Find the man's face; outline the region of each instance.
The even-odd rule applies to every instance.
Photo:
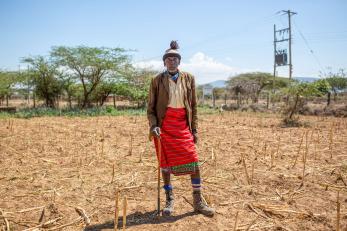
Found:
[[[167,57],[164,62],[166,67],[167,67],[167,69],[171,72],[177,71],[178,67],[180,63],[180,62],[179,58],[175,57]]]

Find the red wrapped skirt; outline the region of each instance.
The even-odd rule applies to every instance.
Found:
[[[193,136],[189,129],[187,121],[186,112],[185,108],[171,108],[169,107],[166,112],[165,117],[162,124],[161,131],[160,141],[161,147],[161,160],[160,167],[169,171],[175,175],[194,174],[196,171],[199,164],[198,157],[193,139]],[[159,141],[156,137],[154,140],[157,156],[158,158],[158,147]]]

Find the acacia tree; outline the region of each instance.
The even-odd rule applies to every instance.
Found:
[[[143,106],[147,103],[146,102],[148,96],[148,92],[150,85],[151,79],[155,76],[157,72],[151,69],[143,68],[139,68],[135,69],[129,69],[127,73],[124,73],[124,75],[127,85],[128,92],[131,99],[137,102],[138,106],[138,107]]]
[[[23,62],[30,64],[32,70],[27,74],[31,75],[35,89],[35,94],[40,98],[44,99],[46,106],[53,108],[57,106],[57,100],[62,91],[62,82],[60,81],[58,76],[62,74],[58,70],[56,65],[46,58],[42,56],[37,56],[35,57],[28,57],[23,59]]]
[[[334,101],[336,101],[336,99],[338,92],[346,88],[347,88],[347,76],[344,70],[345,69],[340,69],[339,72],[335,73],[332,71],[331,70],[325,75],[323,76],[325,77],[327,82],[330,84],[332,92],[334,93]],[[330,94],[329,95],[330,97]]]
[[[284,92],[289,95],[290,99],[284,111],[284,123],[288,125],[293,125],[297,124],[297,118],[294,118],[294,116],[302,106],[304,102],[304,99],[311,96],[321,96],[327,93],[328,92],[330,87],[327,81],[319,81],[311,83],[293,81],[288,87],[289,88],[284,89]]]
[[[96,102],[99,104],[97,105],[103,106],[104,103],[109,95],[114,92],[115,87],[115,83],[104,81],[98,85],[92,95],[92,99]]]
[[[67,68],[77,76],[81,82],[83,89],[83,97],[81,105],[84,108],[90,105],[91,101],[90,99],[91,95],[106,76],[108,76],[112,73],[116,73],[121,71],[129,66],[129,56],[125,54],[127,51],[121,48],[89,47],[84,46],[72,47],[58,46],[60,47],[52,47],[51,56],[55,62],[63,67]]]
[[[9,104],[9,99],[12,94],[13,94],[15,85],[21,82],[21,77],[20,73],[13,71],[0,71],[0,106],[4,100],[6,99],[6,105],[8,108]]]
[[[259,98],[260,93],[265,89],[270,89],[274,87],[275,89],[282,88],[288,85],[289,83],[288,79],[283,78],[279,77],[274,78],[270,73],[256,72],[251,73],[246,73],[238,75],[234,77],[230,77],[227,83],[227,87],[231,94],[237,95],[241,95],[247,98],[251,97],[253,103],[257,103]],[[241,103],[239,96],[238,98],[238,103]]]
[[[317,89],[321,94],[322,95],[327,95],[327,106],[331,105],[330,104],[330,93],[332,89],[331,85],[330,85],[329,81],[326,80],[328,79],[321,79],[314,82],[314,83]]]
[[[72,107],[72,98],[77,95],[77,88],[78,90],[76,83],[76,77],[73,75],[66,73],[61,75],[62,89],[63,90],[64,90],[67,96],[68,103],[70,110]]]

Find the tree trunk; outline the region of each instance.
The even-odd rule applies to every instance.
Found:
[[[331,101],[331,94],[329,91],[327,94],[327,106],[329,106]]]
[[[215,94],[213,90],[212,93],[212,98],[213,104],[213,108],[215,108]]]
[[[6,95],[6,105],[8,108],[9,104],[9,97],[10,96]]]
[[[82,108],[84,108],[88,106],[90,106],[89,96],[93,89],[94,89],[92,85],[92,87],[88,92],[87,87],[87,85],[86,87],[83,77],[81,80],[83,79],[82,83],[83,89],[83,94],[84,92],[83,96],[84,96],[82,100],[83,100],[82,103]]]
[[[261,91],[257,91],[255,95],[254,103],[258,103],[259,99],[259,96]]]
[[[72,103],[71,94],[68,94],[68,101],[69,107],[71,110],[72,106]]]
[[[36,96],[34,92],[33,95],[33,107],[36,108]]]
[[[107,99],[110,94],[110,92],[108,92],[103,96],[101,98],[100,106],[103,106],[104,102],[106,102]]]
[[[299,100],[299,96],[297,93],[295,100],[295,102],[290,114],[289,119],[292,119],[292,117],[294,114],[296,110],[297,105]],[[289,103],[289,100],[288,101]]]
[[[82,108],[85,108],[90,105],[89,98],[89,93],[85,93],[84,96],[84,98],[82,104]]]
[[[113,95],[113,105],[115,109],[116,107],[116,97],[114,93]]]
[[[237,99],[237,105],[239,109],[241,103],[241,99],[240,92],[238,92]]]

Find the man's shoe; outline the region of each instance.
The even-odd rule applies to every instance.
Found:
[[[209,207],[203,199],[200,191],[197,191],[193,192],[193,203],[194,211],[203,214],[203,215],[212,217],[215,213],[215,209]]]
[[[163,214],[163,216],[168,216],[172,215],[172,214],[174,210],[174,198],[172,190],[167,190],[165,191],[166,195],[166,204],[162,212]]]

